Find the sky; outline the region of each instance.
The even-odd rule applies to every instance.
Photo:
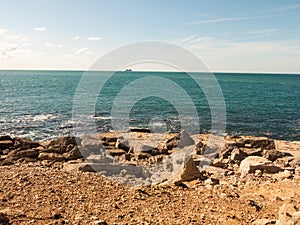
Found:
[[[237,72],[273,72],[300,73],[300,0],[223,0],[189,0],[185,1],[175,0],[106,0],[9,0],[0,0],[0,69],[43,69],[86,70],[98,59],[105,54],[120,46],[140,41],[153,40],[175,44],[187,49],[199,57],[212,71]],[[141,66],[137,69],[143,70],[164,70],[158,65],[152,65],[149,67]]]

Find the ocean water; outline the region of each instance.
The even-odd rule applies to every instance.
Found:
[[[183,89],[191,100],[196,110],[200,125],[199,130],[204,133],[211,133],[211,109],[204,93],[188,75],[183,73],[163,72],[117,72],[105,82],[100,92],[92,96],[88,96],[92,91],[100,88],[95,80],[104,78],[107,72],[93,72],[90,84],[86,85],[84,89],[78,89],[79,85],[85,72],[79,71],[0,71],[0,135],[8,134],[12,136],[20,136],[38,140],[45,140],[64,135],[83,135],[90,132],[104,132],[114,129],[112,122],[112,111],[117,97],[122,93],[128,98],[135,94],[125,89],[133,82],[143,78],[150,78],[154,80],[160,78],[170,81]],[[277,139],[292,140],[300,140],[300,75],[275,74],[216,73],[215,76],[221,88],[224,97],[226,108],[226,134],[243,135],[265,136]],[[182,115],[178,112],[178,108],[168,99],[150,95],[133,103],[127,123],[129,127],[147,127],[155,131],[175,132],[181,129]],[[151,84],[145,83],[145,91],[159,87],[164,92],[170,92],[168,96],[173,96],[173,90],[170,86],[163,84]],[[91,103],[85,102],[79,104],[73,100],[78,95],[86,95],[88,99],[92,99]],[[89,130],[84,124],[91,120],[95,121],[95,130]],[[73,117],[74,109],[76,103],[76,111],[81,119],[75,121]],[[183,101],[181,105],[186,112],[190,111],[189,105]],[[122,117],[122,109],[127,107],[125,102],[118,115]],[[196,118],[187,118],[191,123]],[[206,76],[201,73],[196,76]]]

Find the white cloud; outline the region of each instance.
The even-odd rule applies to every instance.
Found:
[[[271,15],[267,16],[257,16],[241,17],[236,17],[222,18],[218,18],[206,20],[197,21],[188,23],[185,24],[187,25],[193,25],[200,24],[215,23],[222,22],[235,21],[239,21],[253,19],[266,18],[270,18],[279,16],[281,15]]]
[[[62,48],[63,46],[63,44],[56,44],[51,42],[47,42],[45,45],[46,47],[51,48]]]
[[[76,53],[78,55],[86,55],[91,54],[91,51],[87,48],[81,48],[77,50]]]
[[[300,8],[300,4],[293,4],[295,5],[290,5],[284,6],[280,8],[276,9],[279,11],[285,11],[295,9]]]
[[[198,37],[188,38],[186,42],[181,42],[181,45],[194,53],[210,67],[214,71],[242,71],[265,72],[300,72],[300,65],[295,62],[300,60],[300,41],[252,41],[231,41],[206,37]],[[199,42],[194,40],[203,38],[204,41]]]
[[[96,36],[87,37],[83,36],[75,36],[74,35],[73,40],[81,40],[96,41],[101,41],[103,38]]]
[[[10,32],[6,29],[1,29],[0,27],[0,36],[4,34]]]
[[[88,37],[87,40],[92,41],[98,41],[102,40],[102,38],[100,37],[91,36],[93,37]]]
[[[32,29],[35,31],[46,31],[46,27],[36,27]]]

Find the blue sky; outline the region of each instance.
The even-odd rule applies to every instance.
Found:
[[[0,69],[86,69],[102,55],[119,46],[137,41],[152,40],[164,41],[179,45],[191,51],[201,58],[212,71],[294,72],[300,73],[300,1],[286,0],[247,0],[206,1],[200,0],[181,1],[177,0],[152,1],[140,0],[113,0],[109,1],[95,0],[40,0],[0,0]],[[144,68],[137,69],[151,69],[158,70],[161,68]]]

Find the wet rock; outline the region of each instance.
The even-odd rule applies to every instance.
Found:
[[[282,170],[281,169],[281,168],[275,165],[270,161],[262,157],[254,156],[249,156],[241,162],[239,170],[242,176],[246,176],[249,173],[253,173],[257,170],[261,170],[268,173],[276,173]]]

